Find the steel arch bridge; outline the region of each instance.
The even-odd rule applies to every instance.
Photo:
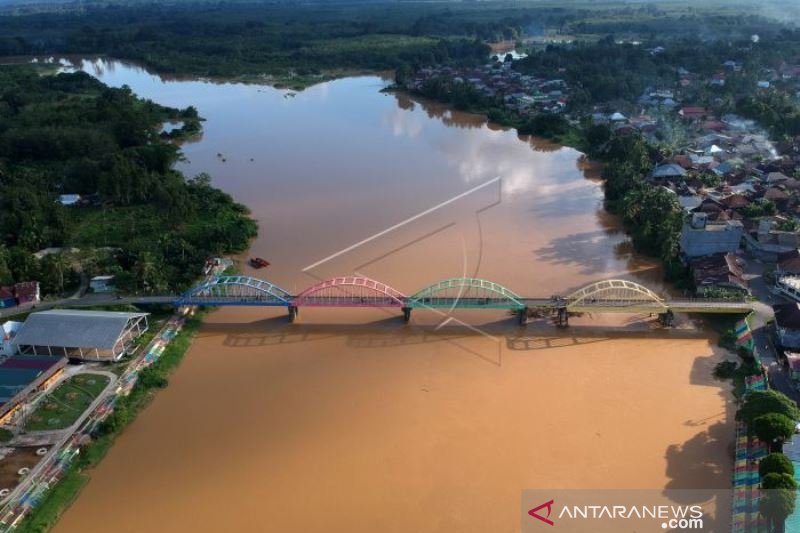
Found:
[[[291,301],[292,297],[287,291],[270,282],[246,276],[220,276],[209,280],[191,289],[182,295],[178,301],[178,305],[229,306],[235,305],[246,306],[289,306]]]
[[[633,281],[613,279],[596,282],[579,289],[568,296],[523,297],[497,283],[477,278],[452,278],[435,283],[409,296],[385,284],[363,276],[342,276],[320,282],[294,295],[270,282],[247,276],[223,276],[209,279],[178,297],[155,296],[148,299],[155,303],[171,302],[178,305],[217,306],[287,306],[290,320],[294,320],[300,307],[355,307],[400,308],[407,322],[414,308],[477,309],[504,309],[514,311],[523,325],[530,311],[544,312],[557,316],[560,325],[567,325],[570,313],[656,313],[668,323],[674,313],[746,313],[752,310],[752,304],[745,301],[696,299],[665,299],[646,287]],[[137,303],[147,303],[148,297],[135,297]]]
[[[451,278],[431,285],[419,291],[409,298],[406,307],[411,308],[469,308],[492,309],[510,309],[521,310],[527,306],[519,295],[497,283],[477,278]]]
[[[630,310],[636,312],[641,311],[664,312],[670,307],[663,298],[643,285],[631,281],[614,279],[615,280],[606,280],[590,284],[576,291],[565,298],[567,311],[598,310],[625,312]]]
[[[382,283],[363,276],[344,276],[323,281],[308,288],[291,299],[291,306],[296,308],[303,306],[336,307],[404,307],[407,297],[402,293]]]

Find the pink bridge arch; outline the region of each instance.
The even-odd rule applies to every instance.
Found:
[[[402,293],[383,283],[361,276],[342,276],[323,281],[306,289],[292,299],[291,305],[295,307],[307,306],[350,307],[404,307],[407,297]]]

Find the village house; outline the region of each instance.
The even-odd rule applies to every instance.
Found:
[[[696,295],[701,297],[711,295],[717,291],[732,292],[740,294],[748,294],[749,290],[743,276],[742,269],[733,253],[718,253],[690,259],[689,264],[692,274]]]
[[[739,248],[744,230],[742,223],[734,220],[729,220],[721,222],[708,222],[706,213],[695,213],[684,224],[681,232],[680,245],[681,252],[689,259],[713,254],[734,252]]]
[[[781,347],[785,349],[797,351],[800,347],[800,303],[795,302],[772,305],[775,317],[775,323],[777,336]]]

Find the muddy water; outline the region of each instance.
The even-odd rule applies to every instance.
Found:
[[[55,531],[496,532],[519,532],[520,494],[525,488],[713,488],[729,486],[732,430],[727,390],[709,377],[719,357],[702,331],[661,331],[643,317],[582,318],[565,332],[540,322],[521,330],[501,310],[440,315],[415,311],[409,327],[389,311],[302,309],[299,323],[288,325],[281,310],[230,308],[213,313],[171,383],[119,439]],[[329,276],[359,272],[409,293],[446,277],[473,276],[494,280],[525,296],[561,295],[595,280],[625,276],[660,290],[656,266],[634,255],[616,220],[601,211],[601,190],[577,152],[487,126],[482,120],[379,91],[387,82],[375,77],[343,79],[293,94],[264,87],[164,80],[122,63],[86,62],[82,67],[112,85],[128,84],[138,94],[172,106],[195,105],[207,120],[202,140],[183,146],[187,160],[179,166],[187,173],[211,172],[216,184],[250,207],[262,227],[251,253],[272,261],[270,269],[252,272],[294,292]]]

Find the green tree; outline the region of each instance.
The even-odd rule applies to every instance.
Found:
[[[786,474],[793,477],[794,475],[794,467],[792,461],[782,453],[770,453],[759,462],[759,473],[762,478],[771,473]]]
[[[42,285],[42,291],[51,294],[63,294],[67,285],[74,276],[69,263],[63,254],[49,254],[42,258],[39,264],[39,280]]]
[[[759,501],[759,510],[762,515],[769,522],[771,531],[778,533],[784,532],[785,521],[794,511],[796,503],[796,491],[784,489],[765,490]]]
[[[13,284],[14,280],[12,272],[10,267],[11,255],[6,247],[0,245],[0,286]]]
[[[770,390],[766,391],[753,391],[747,395],[744,402],[736,415],[736,419],[744,422],[748,424],[752,424],[754,420],[760,416],[772,413],[776,413],[781,414],[794,421],[800,420],[800,410],[792,399],[785,395],[775,390]]]
[[[755,418],[752,424],[752,428],[757,437],[761,440],[770,444],[774,448],[780,449],[782,443],[793,435],[795,430],[795,422],[791,419],[784,415],[779,413],[769,413]]]
[[[763,477],[761,481],[761,487],[764,489],[782,489],[793,490],[797,489],[797,483],[794,478],[794,477],[786,473],[778,473],[772,472]]]

